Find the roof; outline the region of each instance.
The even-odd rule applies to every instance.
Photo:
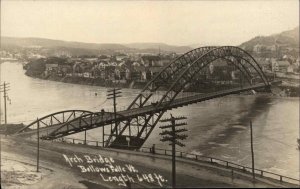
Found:
[[[125,71],[126,69],[126,67],[116,66],[118,67],[115,67],[116,72],[117,70],[120,71]]]
[[[145,67],[143,66],[136,66],[138,67],[134,67],[135,72],[136,71],[140,71],[141,72],[146,71]]]
[[[289,66],[290,64],[288,61],[284,60],[280,61],[277,61],[278,65],[281,66]]]
[[[157,66],[153,67],[149,67],[149,71],[156,73],[161,71],[163,68],[164,67],[160,67]]]
[[[258,64],[263,65],[270,65],[270,61],[268,60],[260,60],[259,59]]]
[[[141,65],[137,62],[135,62],[131,65],[134,66],[139,66]]]
[[[147,55],[140,57],[145,61],[158,61],[162,59],[158,56],[152,55]]]

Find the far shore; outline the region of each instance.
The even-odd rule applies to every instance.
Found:
[[[98,86],[110,88],[112,87],[125,88],[138,89],[142,89],[146,86],[147,82],[132,81],[128,83],[121,83],[109,81],[102,80],[98,78],[88,78],[69,76],[62,77],[56,76],[50,76],[46,78],[41,76],[35,76],[27,73],[26,75],[30,77],[37,78],[44,80],[48,80],[58,82],[68,83],[75,84],[85,85],[94,86]],[[281,85],[275,88],[280,91],[277,91],[278,94],[273,94],[272,96],[288,98],[299,97],[300,95],[299,87]],[[190,92],[205,93],[205,91],[198,90],[196,91],[189,90],[185,92]],[[291,94],[289,97],[286,93],[286,90],[290,90]],[[244,92],[243,95],[247,95],[251,92]]]

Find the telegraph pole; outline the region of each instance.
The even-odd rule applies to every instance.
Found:
[[[114,88],[107,91],[108,95],[107,93],[107,99],[113,99],[114,114],[114,118],[116,121],[116,110],[117,112],[116,107],[117,103],[116,102],[116,98],[121,97],[120,93],[121,94],[122,93],[120,88]],[[117,129],[118,124],[115,120],[115,123],[116,135],[118,135],[118,127]],[[112,130],[111,128],[111,132],[112,134]]]
[[[250,135],[251,141],[251,150],[252,164],[252,171],[253,181],[255,179],[254,164],[254,157],[253,142],[253,137],[252,126],[252,122],[250,119],[250,133],[251,137]]]
[[[178,120],[184,120],[188,118],[184,117],[173,117],[171,113],[171,118],[162,120],[159,122],[169,122],[172,124],[164,126],[160,126],[161,129],[166,129],[171,128],[171,130],[165,130],[159,134],[162,135],[169,135],[167,136],[163,136],[163,138],[159,140],[163,141],[161,142],[165,142],[167,141],[172,142],[168,145],[172,145],[172,187],[173,189],[176,188],[176,145],[178,145],[182,147],[186,146],[185,145],[176,139],[183,140],[187,138],[187,135],[179,135],[178,133],[187,131],[188,130],[184,128],[182,129],[177,129],[176,131],[175,127],[180,126],[186,125],[188,124],[184,122],[178,123],[175,122]]]
[[[39,136],[39,131],[40,127],[38,119],[37,120],[37,172],[39,172],[39,146],[40,148],[39,141],[40,137]]]
[[[105,130],[103,125],[102,127],[102,147],[104,147],[104,144],[105,140],[104,142]],[[101,115],[103,121],[104,113],[104,109],[101,109]]]
[[[8,90],[9,92],[9,86],[10,88],[9,84],[11,83],[7,83],[5,82],[1,85],[0,86],[0,92],[2,92],[5,94],[3,95],[4,101],[4,108],[5,118],[5,122],[3,123],[7,124],[7,104],[6,102],[8,98],[9,100],[7,93]]]

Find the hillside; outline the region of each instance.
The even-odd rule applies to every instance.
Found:
[[[241,44],[240,47],[250,52],[258,54],[262,54],[270,56],[275,56],[279,54],[281,55],[286,53],[289,54],[296,56],[299,52],[299,26],[295,28],[294,29],[282,32],[278,34],[274,34],[269,36],[258,36],[248,41]]]
[[[130,43],[128,44],[123,44],[126,46],[133,49],[146,50],[152,50],[159,51],[159,50],[163,51],[172,52],[181,52],[179,53],[190,51],[188,50],[192,50],[192,48],[188,46],[175,46],[162,43]]]
[[[128,49],[128,47],[126,47],[120,44],[108,44],[110,43],[105,44],[89,43],[77,42],[73,42],[58,40],[39,38],[25,38],[5,37],[1,37],[1,45],[7,45],[23,47],[32,47],[37,46],[49,48],[58,47],[86,49],[98,49],[96,50],[105,49],[120,50],[124,49]]]
[[[169,52],[184,53],[192,48],[185,46],[177,46],[169,45],[161,43],[132,43],[128,44],[106,43],[89,43],[68,41],[48,39],[42,38],[27,38],[5,37],[1,37],[1,48],[6,49],[30,48],[43,49],[43,52],[48,52],[46,53],[51,54],[54,52],[58,52],[62,50],[69,53],[73,55],[84,55],[82,54],[92,55],[92,54],[96,55],[100,53],[107,52],[118,51],[129,52],[152,53],[158,53],[160,48],[160,52]]]

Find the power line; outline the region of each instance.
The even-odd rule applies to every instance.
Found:
[[[5,94],[3,95],[4,101],[4,110],[5,116],[4,114],[5,118],[5,124],[7,124],[7,105],[6,101],[9,100],[11,103],[11,101],[8,96],[7,93],[7,91],[11,90],[10,89],[9,87],[10,83],[8,83],[4,82],[1,86],[0,84],[0,92],[2,92]]]
[[[105,104],[108,100],[107,98],[105,101],[104,101],[99,105],[93,107],[91,108],[96,108]]]

